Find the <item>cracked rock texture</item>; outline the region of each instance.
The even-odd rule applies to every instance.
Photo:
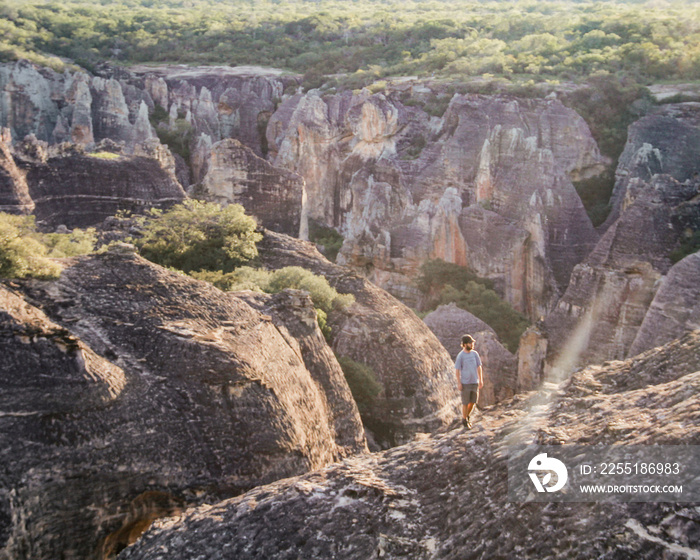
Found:
[[[360,417],[341,370],[316,324],[313,306],[306,293],[284,292],[275,296],[256,295],[253,307],[234,294],[225,294],[207,284],[153,265],[125,249],[95,256],[65,260],[61,279],[49,282],[27,281],[0,288],[0,358],[3,383],[0,439],[3,470],[0,476],[0,559],[109,559],[138,536],[156,518],[205,501],[232,496],[259,485],[312,470],[367,449]]]
[[[697,398],[700,381],[700,330],[628,361],[582,369],[560,387],[553,386],[541,394],[524,394],[509,402],[486,408],[471,431],[456,429],[425,437],[382,453],[353,458],[309,474],[261,487],[229,500],[200,507],[155,523],[142,539],[120,554],[120,560],[155,560],[171,558],[174,552],[183,560],[227,557],[244,559],[343,558],[487,559],[500,558],[537,559],[685,559],[694,555],[700,546],[700,517],[691,503],[519,503],[507,501],[507,443],[576,444],[697,445],[700,441],[700,403]]]

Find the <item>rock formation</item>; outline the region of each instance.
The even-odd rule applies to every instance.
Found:
[[[302,216],[304,193],[304,183],[302,178],[292,172],[275,168],[237,140],[227,139],[216,143],[211,148],[208,161],[208,170],[197,193],[209,200],[224,205],[235,203],[241,204],[245,208],[247,213],[256,217],[260,225],[271,230],[295,236],[299,236],[308,230],[308,225],[302,222]]]
[[[696,176],[699,165],[695,154],[700,147],[700,126],[697,107],[675,109],[664,108],[661,113],[645,117],[630,127],[629,141],[621,158],[612,203],[613,209],[604,234],[587,259],[574,269],[568,290],[546,322],[550,366],[557,360],[563,349],[570,348],[574,337],[581,350],[569,365],[592,363],[629,356],[631,348],[663,277],[671,268],[670,256],[688,233],[700,230],[700,179]],[[673,336],[682,334],[674,329]]]
[[[463,334],[469,334],[474,337],[476,344],[475,348],[479,353],[483,363],[484,373],[484,385],[479,397],[479,406],[490,405],[510,397],[517,391],[517,358],[501,344],[494,330],[485,323],[467,311],[459,308],[453,303],[446,305],[442,305],[424,317],[424,322],[437,337],[450,354],[453,361],[461,349],[461,338]]]
[[[416,433],[433,431],[449,424],[457,414],[458,397],[452,362],[448,353],[423,322],[408,308],[374,284],[344,268],[329,262],[318,252],[313,244],[267,231],[263,239],[258,245],[261,264],[270,270],[290,266],[301,266],[325,277],[338,292],[353,294],[356,302],[344,311],[333,310],[328,317],[331,328],[331,345],[336,354],[364,364],[370,367],[384,388],[371,409],[362,413],[363,423],[380,446],[387,447],[410,441]]]
[[[662,349],[646,352],[635,359],[581,370],[543,405],[534,394],[488,409],[471,431],[458,429],[427,437],[378,454],[350,459],[316,472],[265,486],[233,499],[209,505],[157,522],[137,543],[120,554],[120,560],[165,560],[175,548],[180,558],[215,559],[223,555],[244,559],[283,558],[448,558],[589,559],[666,558],[679,560],[697,555],[700,521],[692,504],[591,502],[569,503],[519,503],[508,500],[507,443],[511,441],[589,445],[621,443],[632,445],[696,445],[700,442],[698,390],[700,386],[700,330]]]
[[[696,252],[688,256],[673,266],[661,283],[638,331],[629,353],[632,356],[649,349],[669,342],[689,331],[700,329],[700,254]]]
[[[308,217],[336,228],[346,237],[339,260],[367,273],[369,278],[408,301],[416,301],[409,280],[427,258],[440,258],[469,267],[480,276],[493,279],[500,293],[518,309],[536,318],[550,310],[567,284],[572,267],[586,256],[597,237],[570,180],[597,174],[604,164],[583,120],[558,102],[455,95],[442,118],[430,117],[421,108],[404,106],[396,96],[372,95],[366,91],[321,97],[313,92],[288,98],[271,117],[267,132],[271,161],[277,166],[296,171],[306,182]]]
[[[19,156],[17,164],[26,177],[28,192],[39,225],[46,229],[53,229],[60,225],[65,225],[69,228],[95,226],[119,210],[137,211],[149,207],[165,208],[186,198],[186,194],[173,175],[166,171],[156,157],[132,156],[100,152],[86,153],[69,144],[66,152],[52,149],[41,159]]]
[[[26,214],[31,213],[34,208],[34,204],[30,196],[25,176],[18,168],[11,151],[11,135],[9,129],[3,128],[0,134],[0,211],[5,212]]]
[[[208,135],[212,143],[228,138],[235,138],[262,157],[266,151],[265,125],[287,87],[296,87],[299,78],[279,71],[242,67],[229,67],[145,66],[130,68],[134,75],[128,82],[146,91],[149,98],[169,112],[172,119],[184,118],[191,123],[197,135]]]
[[[139,535],[156,517],[173,513],[182,507],[234,495],[258,485],[311,470],[367,449],[360,419],[343,375],[319,331],[310,299],[302,293],[254,296],[256,309],[234,294],[225,294],[207,284],[161,268],[138,257],[125,245],[104,254],[67,260],[60,280],[48,282],[26,281],[0,290],[0,369],[3,384],[0,441],[3,456],[0,495],[0,559],[110,558]]]

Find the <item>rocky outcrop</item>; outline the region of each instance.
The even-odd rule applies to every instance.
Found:
[[[14,285],[14,291],[1,288],[0,336],[3,391],[0,437],[3,469],[0,496],[0,559],[110,558],[139,535],[156,517],[175,513],[183,507],[230,496],[271,481],[321,467],[345,456],[367,450],[361,421],[341,371],[315,323],[313,305],[304,293],[283,293],[273,297],[255,295],[257,310],[236,295],[223,293],[209,285],[153,265],[121,246],[102,255],[66,260],[60,280],[49,282],[28,281]]]
[[[546,322],[550,365],[557,361],[562,352],[574,344],[580,348],[570,365],[593,363],[629,356],[631,348],[662,280],[671,268],[671,254],[687,236],[700,229],[700,181],[697,176],[698,162],[694,155],[700,147],[700,132],[697,107],[673,112],[671,108],[664,109],[662,114],[646,117],[630,128],[630,138],[621,159],[612,203],[613,210],[604,235],[584,263],[574,269],[568,290]],[[676,330],[674,336],[683,334]]]
[[[602,169],[602,160],[583,120],[558,102],[455,95],[443,118],[431,117],[420,108],[404,106],[398,98],[364,92],[321,97],[313,92],[286,99],[271,118],[266,132],[272,163],[297,172],[306,182],[308,217],[336,228],[346,237],[339,259],[406,300],[415,303],[409,280],[428,258],[439,258],[468,267],[482,277],[493,279],[499,291],[518,309],[536,318],[550,310],[567,284],[572,267],[585,257],[597,238],[570,180],[596,174]]]
[[[258,245],[261,265],[272,270],[288,266],[301,266],[325,277],[338,292],[353,294],[356,302],[343,311],[333,310],[328,317],[331,328],[331,345],[336,354],[369,366],[383,387],[373,406],[362,413],[363,422],[380,447],[387,447],[410,441],[416,433],[433,431],[449,424],[457,414],[458,397],[453,364],[448,353],[424,323],[412,311],[387,293],[364,278],[326,260],[311,243],[267,231]]]
[[[94,226],[121,210],[137,211],[153,207],[165,208],[186,198],[186,194],[173,175],[167,171],[155,157],[132,156],[103,152],[86,153],[69,145],[67,150],[51,149],[44,153],[43,157],[26,157],[26,152],[19,155],[17,163],[26,178],[28,193],[33,204],[37,222],[43,229],[54,229],[60,224],[70,228]],[[38,151],[45,149],[39,146]]]
[[[0,211],[5,212],[26,214],[31,213],[34,208],[34,204],[30,196],[25,176],[18,168],[11,151],[11,137],[9,129],[5,128],[1,130],[0,143]]]
[[[431,436],[379,454],[348,460],[319,471],[259,488],[234,499],[196,509],[157,523],[140,541],[123,552],[119,560],[165,560],[176,547],[179,558],[208,560],[224,554],[243,559],[282,557],[345,558],[409,557],[419,559],[459,558],[578,559],[666,558],[679,560],[697,555],[699,522],[696,510],[684,503],[633,503],[605,502],[553,503],[519,503],[508,499],[508,454],[505,445],[509,440],[547,444],[554,441],[567,445],[691,445],[700,443],[700,431],[695,420],[700,409],[696,395],[700,382],[700,332],[695,332],[665,349],[643,354],[637,359],[581,370],[545,405],[534,395],[488,409],[472,431],[456,430]],[[658,372],[656,379],[636,377],[639,372]]]
[[[179,118],[191,123],[197,136],[206,134],[213,144],[227,138],[236,138],[261,157],[267,153],[265,127],[270,116],[274,111],[286,88],[297,86],[298,77],[269,69],[246,67],[230,67],[144,66],[131,68],[134,76],[129,82],[146,91],[151,99],[170,113],[171,122]]]
[[[666,277],[662,279],[661,283],[638,331],[629,353],[632,356],[651,348],[665,344],[689,331],[700,329],[700,284],[698,280],[700,276],[700,252],[688,256],[673,266]]]
[[[247,213],[256,217],[259,224],[266,228],[290,235],[297,236],[308,231],[308,224],[302,222],[304,191],[304,183],[302,178],[292,172],[275,168],[237,140],[227,139],[216,143],[211,148],[208,160],[208,170],[197,193],[210,201],[225,205],[236,203],[240,204],[245,208]]]
[[[149,107],[153,106],[152,100],[142,97],[136,106],[129,107],[124,94],[126,85],[113,78],[96,77],[80,72],[59,74],[50,69],[38,67],[27,61],[0,65],[0,89],[4,94],[0,103],[0,125],[9,128],[14,139],[19,141],[28,135],[33,135],[40,140],[53,144],[67,141],[88,147],[105,138],[124,143],[128,152],[136,144],[155,137],[155,133],[148,120]]]
[[[500,343],[494,330],[485,323],[467,311],[459,308],[453,303],[442,305],[424,317],[424,322],[448,351],[454,361],[461,348],[461,336],[469,333],[476,341],[475,348],[480,355],[483,364],[484,378],[484,386],[479,395],[479,406],[487,406],[511,397],[516,391],[517,358]]]

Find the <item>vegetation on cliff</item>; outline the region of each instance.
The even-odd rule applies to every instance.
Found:
[[[258,254],[257,243],[263,236],[256,231],[257,225],[254,218],[245,214],[243,207],[235,204],[222,207],[215,203],[188,200],[166,211],[151,210],[148,216],[139,219],[142,227],[142,235],[133,240],[143,256],[160,265],[182,271],[198,279],[206,281],[225,291],[251,290],[269,293],[277,293],[287,288],[298,289],[308,291],[315,306],[319,325],[327,339],[330,335],[330,328],[327,324],[327,314],[334,309],[343,309],[355,301],[352,295],[338,293],[325,278],[301,267],[293,266],[271,271],[244,265],[253,263]]]
[[[383,388],[382,384],[378,381],[374,372],[369,366],[355,361],[347,357],[340,356],[336,356],[347,381],[354,399],[361,413],[366,412],[368,408],[374,405],[377,396],[382,392]]]
[[[502,343],[512,352],[517,352],[520,337],[529,324],[527,318],[514,309],[493,290],[493,285],[489,280],[481,279],[464,267],[438,259],[428,261],[422,265],[416,284],[425,297],[424,310],[432,310],[443,304],[454,302],[459,307],[471,313],[492,327]]]
[[[190,273],[193,277],[209,282],[225,291],[253,290],[268,293],[277,293],[288,288],[304,290],[308,292],[313,302],[316,312],[319,325],[325,337],[330,339],[331,329],[327,322],[327,315],[334,309],[343,309],[355,301],[351,294],[340,294],[328,283],[327,279],[301,267],[291,266],[272,271],[244,266],[232,272],[226,273],[219,271],[202,271]]]
[[[0,213],[0,278],[20,278],[31,277],[43,279],[52,279],[60,276],[61,266],[50,259],[67,257],[90,253],[95,246],[96,238],[94,229],[82,230],[76,229],[69,233],[60,233],[42,234],[37,231],[34,216],[20,216]]]

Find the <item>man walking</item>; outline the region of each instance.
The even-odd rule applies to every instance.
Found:
[[[461,391],[462,409],[462,425],[468,428],[472,427],[470,419],[470,415],[478,399],[479,389],[483,388],[483,372],[482,363],[479,354],[474,350],[475,340],[469,335],[462,336],[462,349],[456,359],[455,368],[459,390]]]

